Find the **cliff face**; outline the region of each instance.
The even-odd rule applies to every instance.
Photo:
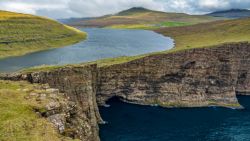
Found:
[[[202,48],[167,54],[161,54],[149,56],[144,58],[132,61],[127,63],[98,68],[94,65],[74,67],[67,67],[45,72],[37,72],[21,74],[11,74],[0,77],[0,79],[17,80],[27,80],[32,83],[48,83],[50,87],[58,89],[68,97],[70,101],[76,103],[76,108],[75,113],[71,113],[65,126],[64,134],[71,137],[78,138],[84,141],[98,141],[98,124],[102,121],[98,111],[97,103],[103,106],[107,100],[115,96],[126,102],[147,105],[160,105],[166,107],[190,107],[211,106],[240,107],[236,97],[236,92],[243,94],[250,92],[250,43],[234,43],[211,48]]]
[[[48,83],[52,88],[57,88],[64,93],[69,97],[70,101],[76,102],[77,108],[76,112],[70,115],[70,120],[66,126],[65,135],[75,138],[79,138],[84,141],[99,141],[98,130],[98,122],[101,122],[101,120],[96,102],[96,74],[97,76],[96,68],[96,64],[91,66],[81,67],[69,68],[65,68],[57,70],[50,72],[36,73],[28,74],[27,77],[28,80],[33,83]]]
[[[14,81],[21,80],[27,80],[32,83],[40,83],[44,84],[47,83],[52,88],[59,89],[60,93],[65,93],[67,99],[75,104],[74,110],[68,116],[67,120],[65,124],[65,130],[60,132],[65,135],[74,138],[78,138],[84,141],[99,141],[98,124],[102,121],[100,116],[96,102],[96,83],[96,65],[89,66],[82,66],[71,68],[67,67],[51,71],[43,72],[37,72],[25,74],[14,74],[3,77],[3,79],[16,80]]]
[[[250,90],[250,81],[249,77],[250,61],[250,44],[246,43],[240,43],[238,44],[224,45],[212,48],[207,48],[193,49],[185,51],[169,54],[154,55],[123,64],[115,65],[99,69],[99,75],[97,84],[97,99],[99,104],[103,104],[109,99],[114,96],[118,96],[124,101],[144,105],[155,104],[167,107],[191,107],[215,105],[230,107],[239,106],[235,92],[246,92]]]
[[[238,52],[240,53],[237,53],[241,56],[240,65],[238,69],[239,70],[238,75],[237,85],[236,88],[237,94],[250,95],[250,53],[248,47],[247,49],[243,51],[239,50]],[[248,46],[250,46],[249,44]]]

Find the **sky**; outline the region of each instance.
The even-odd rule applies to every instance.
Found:
[[[75,17],[91,17],[100,16],[108,14],[116,13],[123,10],[134,7],[142,7],[154,10],[169,12],[173,12],[193,14],[203,14],[215,11],[218,11],[230,9],[250,9],[250,0],[0,0],[0,10],[4,10],[16,12],[32,14],[37,15],[44,16],[56,19],[59,19]]]

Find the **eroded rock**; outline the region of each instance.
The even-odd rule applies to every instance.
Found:
[[[56,100],[48,105],[46,115],[58,128],[60,132],[67,136],[74,138],[79,138],[84,141],[99,141],[98,130],[98,123],[102,123],[97,104],[101,105],[105,105],[106,101],[111,98],[116,96],[125,102],[147,105],[159,105],[165,107],[199,107],[215,105],[216,106],[232,107],[241,108],[236,97],[236,92],[243,94],[250,92],[250,43],[232,43],[210,48],[203,48],[193,49],[167,54],[158,54],[149,56],[126,63],[98,68],[94,65],[73,67],[67,67],[48,71],[28,73],[7,74],[0,76],[0,79],[15,80],[26,80],[32,83],[40,83],[44,84],[48,83],[50,87],[43,86],[52,94],[45,96],[53,99],[59,95],[63,96],[67,102],[64,102],[59,105]],[[60,90],[51,90],[51,88]]]

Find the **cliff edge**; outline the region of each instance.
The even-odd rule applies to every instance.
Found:
[[[101,67],[97,67],[97,65],[82,65],[71,67],[65,67],[39,71],[35,72],[30,72],[2,75],[0,79],[16,81],[25,80],[34,83],[48,83],[51,88],[55,88],[60,90],[60,92],[65,93],[69,100],[75,102],[77,107],[77,111],[71,115],[71,120],[65,126],[65,135],[74,138],[79,138],[84,141],[96,141],[100,140],[98,134],[98,123],[103,123],[99,113],[97,105],[104,105],[106,101],[113,97],[117,97],[126,102],[145,105],[159,105],[165,107],[193,107],[216,106],[235,108],[242,108],[236,97],[236,93],[247,94],[250,92],[250,81],[249,77],[250,65],[250,43],[246,42],[236,43],[224,44],[213,47],[192,49],[173,53],[153,55],[125,63]]]

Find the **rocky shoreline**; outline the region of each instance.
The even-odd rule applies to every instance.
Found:
[[[194,107],[217,106],[238,108],[242,108],[237,99],[236,93],[247,95],[250,90],[250,43],[245,42],[243,43],[235,43],[219,45],[217,47],[192,49],[168,54],[158,54],[149,56],[129,62],[110,66],[100,67],[96,65],[80,65],[76,67],[65,67],[47,71],[9,74],[1,75],[0,79],[5,80],[19,81],[24,80],[34,83],[48,84],[52,88],[58,89],[60,93],[64,93],[66,98],[75,103],[76,109],[65,124],[65,130],[61,131],[67,136],[80,139],[84,141],[100,141],[98,124],[103,123],[98,109],[98,105],[105,105],[106,101],[113,97],[117,97],[126,102],[144,105],[158,105],[164,107]]]

